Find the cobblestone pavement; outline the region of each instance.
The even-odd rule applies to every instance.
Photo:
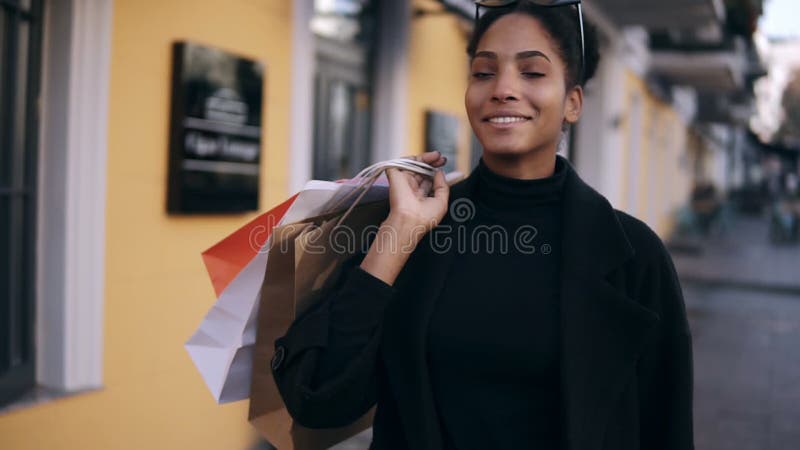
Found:
[[[738,289],[712,288],[686,283],[684,290],[693,337],[695,384],[695,438],[697,450],[800,450],[800,296]]]
[[[768,240],[768,220],[761,218],[739,217],[726,231],[705,241],[694,241],[694,247],[699,253],[692,252],[674,251],[672,255],[677,270],[683,280],[715,285],[735,286],[744,288],[769,290],[775,292],[800,293],[800,245],[796,244],[773,245]]]
[[[699,243],[700,253],[673,252],[673,259],[682,281],[693,337],[695,384],[695,438],[697,450],[800,450],[800,245],[774,246],[768,239],[768,223],[765,219],[738,217],[725,232]]]

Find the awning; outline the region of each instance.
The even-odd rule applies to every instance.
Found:
[[[587,9],[597,9],[619,26],[634,25],[640,25],[652,30],[661,30],[679,28],[693,28],[705,26],[711,23],[720,23],[724,20],[725,10],[723,0],[584,0]],[[470,20],[474,18],[475,10],[474,0],[437,0],[448,10]]]
[[[661,30],[681,28],[685,29],[706,26],[712,23],[721,23],[725,16],[724,0],[588,0],[616,24],[620,26],[637,25],[643,26],[649,30]]]
[[[743,42],[739,42],[728,49],[687,52],[676,50],[657,50],[652,52],[650,64],[650,71],[674,85],[692,86],[701,93],[729,93],[746,89],[745,78],[749,64]]]

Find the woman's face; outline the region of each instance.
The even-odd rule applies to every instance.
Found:
[[[526,14],[513,13],[500,18],[493,23],[480,40],[471,64],[471,74],[465,97],[465,104],[470,123],[485,152],[501,157],[517,157],[542,150],[556,150],[564,120],[573,123],[579,118],[582,98],[581,88],[573,88],[567,92],[565,84],[565,65],[554,46],[549,35],[536,19]]]

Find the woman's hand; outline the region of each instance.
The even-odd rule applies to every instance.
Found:
[[[363,270],[388,284],[392,285],[422,237],[440,222],[447,210],[449,193],[449,187],[441,170],[436,171],[433,181],[421,175],[398,169],[392,168],[387,170],[389,185],[390,212],[386,220],[382,223],[373,243],[360,266]],[[413,158],[419,161],[424,162],[438,168],[446,164],[446,159],[438,152],[428,152]]]
[[[399,169],[391,168],[387,170],[389,185],[390,212],[386,222],[400,228],[396,231],[413,229],[416,233],[420,234],[419,238],[439,224],[447,210],[449,189],[442,171],[437,169],[433,180],[422,175]],[[417,155],[414,159],[431,165],[436,168],[443,166],[448,160],[436,151]]]

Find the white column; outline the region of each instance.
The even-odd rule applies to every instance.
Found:
[[[597,141],[605,151],[600,163],[602,167],[600,185],[603,193],[615,207],[620,208],[624,202],[625,175],[624,170],[626,166],[624,147],[624,137],[622,133],[622,121],[624,120],[626,104],[625,77],[626,77],[623,59],[624,45],[618,40],[614,40],[606,56],[608,60],[601,80],[604,94],[603,117],[603,125],[602,134]]]
[[[408,66],[408,51],[409,31],[411,24],[411,7],[408,0],[380,2],[380,9],[378,47],[376,54],[376,80],[373,90],[374,94],[373,111],[373,127],[371,141],[372,157],[373,161],[398,157],[410,153],[407,146]]]
[[[292,50],[292,61],[291,71],[292,75],[290,125],[290,165],[289,192],[297,192],[302,188],[305,182],[311,179],[313,161],[313,123],[315,52],[314,35],[309,25],[314,13],[313,0],[293,0]]]
[[[42,112],[37,264],[37,379],[40,384],[65,391],[71,391],[101,387],[102,379],[106,180],[109,70],[113,0],[72,0],[48,3],[43,60]]]

